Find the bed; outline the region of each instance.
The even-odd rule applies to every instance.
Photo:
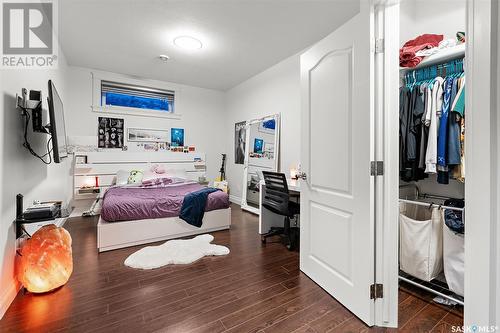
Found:
[[[231,211],[228,194],[218,190],[208,195],[201,227],[190,225],[179,217],[179,213],[186,195],[204,188],[194,180],[200,176],[204,175],[204,154],[162,153],[149,153],[145,154],[133,153],[118,153],[112,154],[88,153],[86,165],[74,165],[76,170],[85,168],[87,177],[102,177],[102,179],[110,179],[120,170],[129,170],[141,168],[145,170],[155,165],[168,169],[173,168],[182,169],[188,176],[184,179],[165,186],[122,186],[106,185],[105,192],[102,199],[100,215],[97,227],[97,247],[100,252],[170,239],[212,232],[220,230],[229,229],[231,224]]]
[[[192,235],[227,229],[230,227],[230,211],[228,194],[218,191],[208,194],[203,221],[201,227],[190,225],[179,217],[184,198],[188,194],[205,188],[197,183],[187,182],[179,185],[149,188],[139,187],[110,187],[104,196],[101,210],[101,214],[98,224],[98,248],[100,252],[131,246]]]

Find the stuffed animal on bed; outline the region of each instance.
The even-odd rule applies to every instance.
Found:
[[[128,178],[128,184],[138,184],[142,183],[143,175],[143,171],[139,170],[132,170]]]

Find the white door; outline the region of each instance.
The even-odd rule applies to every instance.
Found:
[[[300,269],[352,312],[369,325],[374,324],[374,301],[370,299],[370,286],[374,281],[374,180],[370,173],[370,163],[374,152],[373,129],[373,88],[372,13],[368,5],[362,1],[361,10],[355,17],[304,53],[301,58],[302,132],[301,159],[306,177],[301,186]]]

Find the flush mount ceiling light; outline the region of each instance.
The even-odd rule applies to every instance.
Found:
[[[163,55],[159,55],[159,57],[158,57],[161,61],[166,62],[171,58],[167,55],[161,54]]]
[[[189,36],[179,36],[174,39],[173,42],[175,46],[182,48],[186,50],[194,50],[201,49],[203,45],[201,41],[193,37]]]

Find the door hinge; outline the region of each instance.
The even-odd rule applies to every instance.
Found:
[[[371,176],[379,176],[384,174],[384,162],[382,161],[371,161],[370,172],[371,172]]]
[[[375,53],[383,53],[385,51],[384,40],[383,38],[376,38],[375,41]]]
[[[370,299],[374,299],[383,298],[383,285],[381,284],[372,284],[370,287]]]

